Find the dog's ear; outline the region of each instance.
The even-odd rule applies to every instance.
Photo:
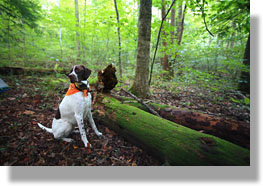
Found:
[[[84,69],[83,79],[86,79],[84,80],[88,79],[92,71],[84,66],[82,65],[81,65]]]

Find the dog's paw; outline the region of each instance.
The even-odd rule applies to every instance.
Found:
[[[100,137],[101,136],[103,136],[101,132],[96,132],[96,135]]]
[[[69,143],[73,143],[74,141],[74,139],[70,138],[62,138],[62,140]]]
[[[87,146],[87,148],[92,148],[92,147],[91,143],[88,143]]]

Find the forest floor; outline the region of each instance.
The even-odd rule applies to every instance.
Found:
[[[55,78],[42,78],[35,76],[26,76],[22,75],[16,76],[1,76],[1,78],[9,85],[10,90],[0,94],[0,122],[1,126],[0,135],[0,165],[66,165],[70,166],[79,165],[88,165],[92,166],[101,165],[134,166],[161,165],[160,162],[152,157],[143,150],[126,141],[116,133],[100,123],[96,123],[97,127],[106,137],[102,140],[98,138],[90,127],[87,128],[88,139],[94,147],[91,150],[84,147],[79,134],[72,134],[70,137],[74,139],[75,143],[68,143],[54,139],[52,135],[39,128],[37,124],[38,122],[48,127],[50,127],[58,106],[63,97],[62,89],[67,82],[53,81],[49,80]],[[239,96],[232,92],[226,94],[220,93],[212,93],[192,88],[183,89],[175,94],[164,89],[159,89],[156,87],[153,92],[152,100],[158,102],[175,106],[198,110],[212,114],[249,122],[249,108],[237,102]],[[220,101],[215,100],[211,96],[215,98],[220,97]],[[229,99],[228,94],[235,100]]]

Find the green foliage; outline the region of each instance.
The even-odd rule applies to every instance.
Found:
[[[56,70],[70,68],[73,64],[80,63],[94,70],[92,75],[96,76],[96,72],[111,63],[117,67],[118,57],[118,41],[116,16],[113,1],[103,0],[91,1],[79,0],[79,8],[80,26],[76,27],[74,0],[59,0],[55,1],[37,0],[0,0],[0,66],[19,66],[41,68],[50,68]],[[213,91],[224,89],[235,89],[237,85],[241,71],[249,71],[248,67],[243,65],[243,56],[249,28],[249,0],[243,0],[234,1],[228,0],[213,1],[189,0],[191,1],[178,0],[174,6],[176,18],[177,20],[178,14],[177,10],[179,6],[186,4],[187,8],[185,13],[184,30],[181,46],[172,40],[176,39],[169,33],[178,29],[170,24],[170,18],[169,14],[163,28],[167,34],[160,37],[168,42],[166,49],[160,44],[152,77],[163,82],[162,87],[166,82],[177,84],[194,85],[209,88]],[[123,79],[119,82],[130,82],[134,78],[136,62],[138,29],[138,0],[118,0],[122,46]],[[151,51],[153,53],[161,20],[161,14],[162,0],[153,0]],[[175,74],[174,78],[163,79],[168,73],[162,70],[161,58],[165,52],[168,56],[170,64]],[[80,35],[80,62],[76,62],[76,30]],[[206,30],[203,21],[205,16],[209,29],[214,33],[215,37],[211,37]],[[170,5],[171,1],[165,1],[166,7]]]

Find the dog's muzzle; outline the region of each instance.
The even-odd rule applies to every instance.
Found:
[[[68,75],[68,76],[70,80],[71,83],[75,83],[79,81],[78,80],[75,74],[71,73],[69,74]]]

